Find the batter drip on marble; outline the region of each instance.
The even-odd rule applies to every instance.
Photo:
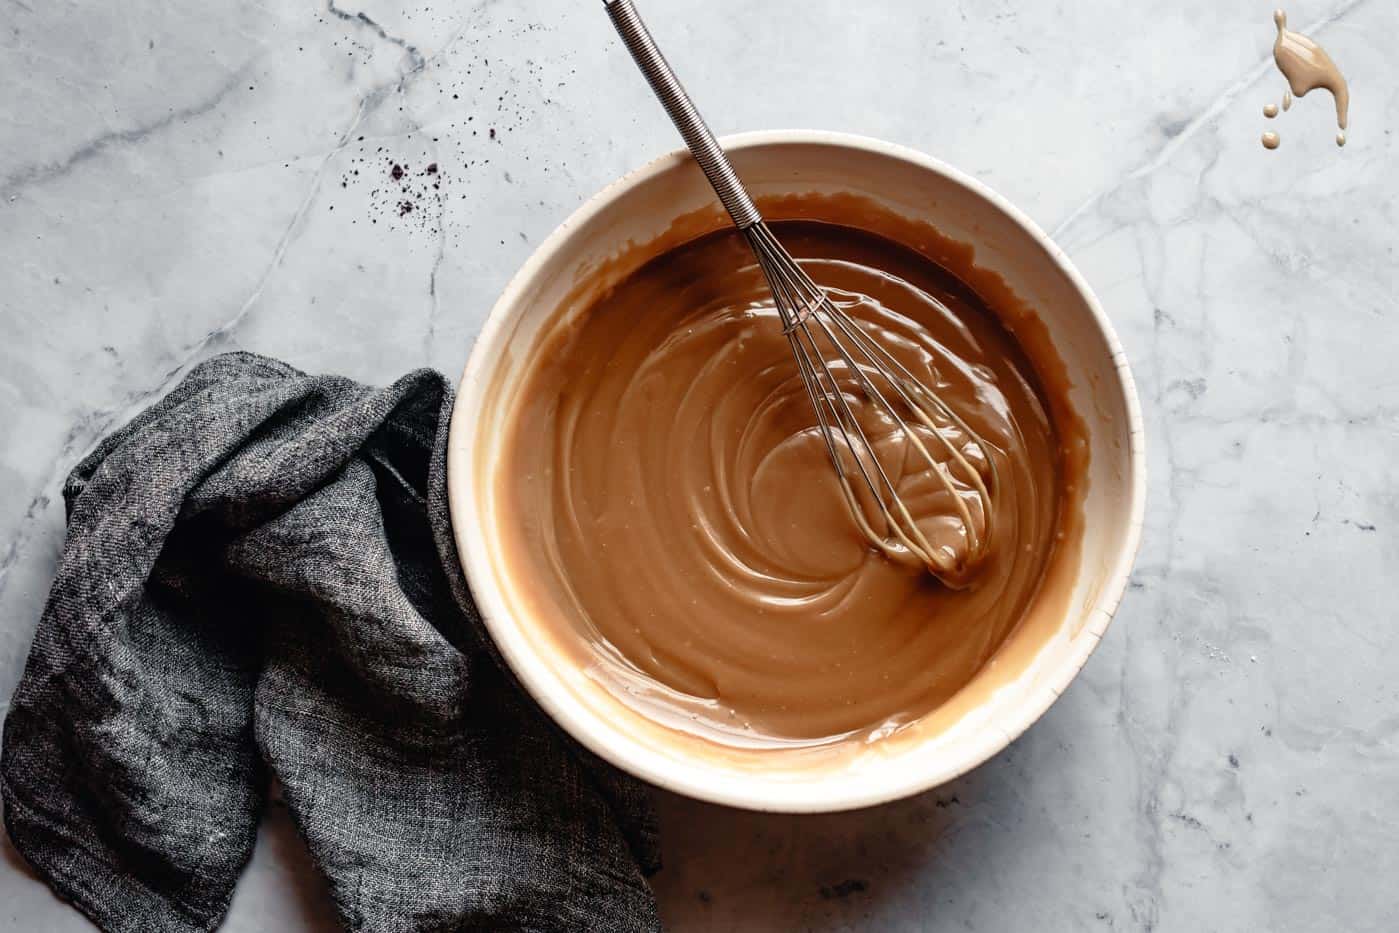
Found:
[[[1339,131],[1336,138],[1337,146],[1345,145],[1348,116],[1349,93],[1346,80],[1327,52],[1309,37],[1288,29],[1286,12],[1278,8],[1273,15],[1277,33],[1273,47],[1274,62],[1288,83],[1282,102],[1282,109],[1287,112],[1294,96],[1300,98],[1316,88],[1322,88],[1331,93],[1335,106]],[[1276,134],[1266,132],[1262,141],[1266,148],[1276,148],[1278,141]],[[1272,118],[1277,112],[1270,103],[1265,109],[1265,116]]]

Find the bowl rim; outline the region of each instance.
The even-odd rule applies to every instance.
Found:
[[[460,379],[448,430],[446,479],[453,536],[467,584],[488,634],[523,687],[554,721],[588,750],[625,771],[659,787],[703,801],[752,810],[796,813],[852,810],[900,799],[934,788],[983,764],[1037,721],[1077,675],[1101,639],[1122,599],[1140,544],[1145,512],[1146,471],[1143,419],[1139,400],[1123,347],[1096,295],[1062,249],[1029,217],[985,183],[918,150],[866,136],[825,130],[780,129],[735,133],[719,140],[728,152],[779,145],[819,145],[853,149],[896,159],[933,173],[987,201],[1021,227],[1054,262],[1080,294],[1109,349],[1128,420],[1128,526],[1125,539],[1097,593],[1089,618],[1073,640],[1074,651],[1048,674],[1048,689],[1029,696],[1004,714],[992,739],[974,744],[974,752],[941,769],[886,769],[909,772],[853,789],[804,787],[799,795],[782,782],[736,781],[719,788],[710,779],[638,741],[618,748],[596,714],[574,698],[555,694],[557,678],[531,646],[507,605],[495,579],[484,537],[473,532],[480,525],[471,439],[479,422],[479,407],[463,405],[463,398],[479,397],[502,334],[514,319],[507,313],[543,266],[567,244],[574,232],[635,187],[691,159],[688,149],[675,149],[621,176],[587,199],[541,243],[508,282],[477,335]]]

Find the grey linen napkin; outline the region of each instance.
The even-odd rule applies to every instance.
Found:
[[[65,547],[25,670],[5,721],[0,773],[6,827],[17,848],[55,890],[104,928],[123,932],[210,930],[222,921],[238,874],[249,857],[272,775],[349,928],[369,930],[654,930],[659,924],[645,876],[659,867],[653,816],[645,791],[583,751],[554,728],[495,661],[459,570],[445,506],[445,439],[453,392],[440,374],[421,369],[380,390],[332,376],[308,376],[274,360],[241,353],[217,357],[197,367],[169,395],[105,441],[73,471],[64,491],[69,522]]]

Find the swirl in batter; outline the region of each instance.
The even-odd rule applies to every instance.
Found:
[[[517,404],[499,482],[520,532],[512,570],[547,596],[549,623],[590,646],[599,676],[619,699],[677,727],[731,744],[810,743],[910,721],[938,706],[972,678],[1012,630],[1035,594],[1055,543],[1061,484],[1057,440],[1030,363],[995,315],[971,289],[923,255],[875,235],[839,225],[801,221],[772,225],[810,274],[923,383],[934,388],[986,443],[962,448],[973,460],[989,456],[996,466],[996,526],[992,549],[965,586],[955,589],[879,553],[858,533],[844,502],[764,281],[739,235],[725,231],[694,240],[649,262],[543,341]],[[896,479],[917,507],[920,523],[954,548],[961,532],[949,519],[947,493],[913,475]],[[885,424],[879,442],[897,465],[899,437]]]

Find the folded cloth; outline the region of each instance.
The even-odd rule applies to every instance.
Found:
[[[421,369],[380,390],[334,376],[308,376],[274,360],[236,352],[204,362],[164,399],[106,440],[74,470],[64,491],[69,524],[64,550],[24,673],[5,721],[0,773],[6,827],[17,848],[54,890],[105,929],[142,932],[212,930],[224,917],[237,876],[251,854],[259,814],[273,776],[348,928],[359,930],[657,930],[656,905],[644,877],[659,866],[654,818],[644,789],[587,754],[552,725],[497,663],[465,586],[449,529],[445,488],[445,440],[453,393],[441,374]]]

